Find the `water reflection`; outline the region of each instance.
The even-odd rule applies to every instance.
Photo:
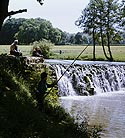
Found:
[[[125,95],[125,91],[119,91],[121,92],[117,92],[103,93],[98,95],[92,96],[75,96],[61,97],[60,100],[61,106],[64,107],[67,112],[71,114],[74,118],[78,117],[78,113],[80,116],[80,120],[82,115],[83,119],[84,119],[85,115],[87,117],[89,121],[89,125],[95,125],[99,126],[99,125],[103,126],[104,131],[103,132],[101,137],[104,138],[124,138],[125,136]]]

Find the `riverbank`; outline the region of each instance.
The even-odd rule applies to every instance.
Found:
[[[37,72],[30,67],[29,66],[25,66],[21,63],[25,63],[19,58],[17,58],[4,56],[0,58],[1,62],[0,63],[0,123],[0,137],[9,138],[28,138],[30,137],[35,138],[33,137],[40,138],[54,138],[58,137],[63,138],[77,138],[75,137],[83,138],[87,138],[88,136],[87,132],[83,132],[79,129],[78,128],[77,123],[75,126],[73,119],[59,106],[56,87],[54,88],[50,94],[46,97],[45,102],[45,108],[44,112],[42,112],[38,109],[36,100],[35,99],[34,90],[40,78],[40,73],[39,71]],[[49,81],[52,79],[48,77]],[[45,68],[46,70],[47,72],[47,68]]]

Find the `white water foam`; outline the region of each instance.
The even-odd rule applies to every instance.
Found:
[[[80,61],[68,68],[70,63],[69,61],[60,61],[59,64],[53,63],[55,64],[51,63],[56,72],[57,78],[58,79],[63,75],[62,79],[58,82],[59,92],[60,98],[59,98],[61,106],[73,117],[78,121],[84,120],[86,117],[88,120],[88,124],[91,126],[102,126],[103,130],[101,133],[101,138],[124,138],[125,136],[125,99],[125,63],[121,63],[95,62],[84,62],[84,63]],[[85,96],[85,92],[87,91],[87,87],[88,85],[84,79],[85,75],[86,76],[88,77],[90,87],[94,88],[94,90],[96,93],[92,96]],[[66,71],[64,75],[62,74]]]

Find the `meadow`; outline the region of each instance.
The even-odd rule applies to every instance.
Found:
[[[69,45],[61,45],[59,46],[55,46],[51,47],[51,50],[50,50],[52,53],[50,57],[50,58],[57,59],[76,59],[76,58],[80,53],[81,51],[85,49],[86,46],[82,46],[74,45],[73,46]],[[125,61],[125,46],[111,46],[112,56],[113,54],[114,61]],[[81,60],[92,60],[93,56],[93,46],[88,46],[86,50],[83,52],[79,58]],[[31,56],[31,51],[33,47],[32,45],[19,45],[19,48],[22,52],[24,57],[25,56]],[[96,46],[96,59],[99,60],[106,60],[105,55],[104,57],[103,51],[101,46]],[[0,54],[5,54],[5,53],[9,54],[9,51],[10,45],[1,45],[0,48]],[[60,52],[61,50],[61,54]]]

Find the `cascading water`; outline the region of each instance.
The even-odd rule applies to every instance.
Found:
[[[94,62],[83,62],[77,61],[77,64],[75,64],[69,67],[72,61],[66,60],[68,61],[60,61],[48,63],[55,69],[57,77],[58,80],[61,76],[61,78],[58,83],[58,86],[60,98],[59,98],[61,106],[78,122],[82,122],[81,120],[87,119],[89,126],[102,126],[102,127],[104,131],[101,132],[101,138],[124,138],[125,136],[125,99],[125,63],[120,63]],[[94,96],[90,91],[91,88],[95,89],[94,90]],[[85,96],[87,95],[93,95],[91,96]]]
[[[66,96],[71,95],[69,96],[73,96],[77,95],[73,88],[73,86],[70,80],[70,72],[66,72],[62,78],[58,83],[59,87],[59,95],[62,96],[60,95]],[[57,80],[60,78],[65,71],[65,67],[63,66],[62,65],[60,69],[60,66],[56,65],[55,64],[56,70],[55,68],[57,76]]]
[[[66,65],[58,64],[57,65],[53,65],[56,71],[57,77],[58,80],[62,75],[63,75],[64,76],[61,79],[58,83],[59,87],[59,92],[60,96],[66,96],[87,95],[91,95],[91,93],[89,91],[90,87],[94,89],[94,93],[97,94],[107,92],[118,91],[125,87],[125,66],[123,65],[119,65],[101,64],[97,64],[87,65],[89,64],[81,65],[77,65],[77,64],[72,66],[67,70],[65,74],[63,74],[69,65],[65,64]],[[87,81],[84,79],[87,78]]]

